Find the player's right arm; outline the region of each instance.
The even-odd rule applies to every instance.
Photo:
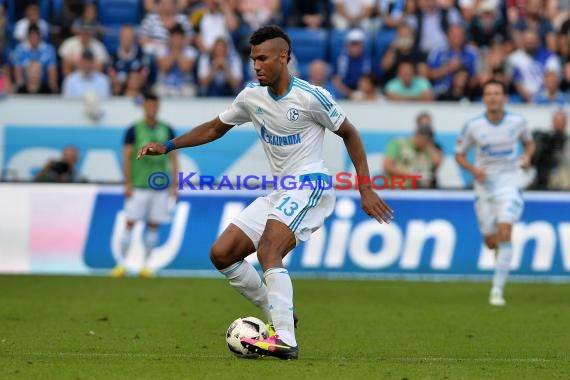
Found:
[[[166,144],[156,143],[150,143],[142,147],[137,154],[137,159],[139,159],[145,155],[158,155],[165,154],[170,150],[196,146],[202,145],[217,140],[227,133],[234,125],[225,124],[217,117],[202,124],[195,128],[172,140],[169,140],[175,145],[170,149],[168,148]]]
[[[172,150],[177,149],[202,145],[216,140],[222,137],[232,128],[236,125],[251,121],[246,105],[246,102],[248,87],[240,92],[229,108],[217,117],[209,121],[204,123],[180,136],[163,144],[159,143],[151,143],[144,146],[138,151],[137,158],[138,159],[145,155],[158,155],[165,154]]]
[[[463,129],[457,141],[455,152],[455,159],[458,164],[464,169],[468,171],[473,175],[476,180],[480,182],[484,181],[485,177],[485,172],[481,169],[470,163],[467,158],[467,153],[469,149],[473,143],[473,139],[469,125],[468,123]]]

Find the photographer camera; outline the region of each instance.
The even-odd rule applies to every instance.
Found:
[[[56,161],[50,160],[46,163],[40,172],[35,176],[34,181],[39,182],[67,183],[76,182],[85,182],[85,180],[81,179],[78,172],[76,171],[75,166],[78,161],[79,157],[78,149],[74,146],[68,146],[63,149],[61,159]]]

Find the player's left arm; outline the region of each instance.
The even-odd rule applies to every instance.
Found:
[[[178,177],[179,169],[178,158],[178,154],[176,151],[172,151],[171,153],[170,151],[170,159],[172,168],[172,172],[171,179],[172,179],[170,191],[173,197],[177,197],[178,195],[178,189],[179,185],[178,181],[179,175]]]
[[[525,141],[527,142],[523,142],[524,152],[521,158],[521,168],[526,169],[530,167],[532,157],[533,157],[535,150],[535,143],[532,141]]]
[[[384,201],[372,188],[370,181],[370,175],[364,146],[361,140],[360,135],[352,123],[346,118],[334,133],[342,138],[352,162],[355,168],[357,176],[362,178],[366,178],[368,183],[359,184],[359,191],[361,195],[361,207],[367,214],[374,218],[380,223],[390,223],[393,218],[393,211]]]

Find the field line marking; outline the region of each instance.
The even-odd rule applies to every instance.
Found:
[[[104,358],[108,357],[125,358],[149,358],[182,359],[219,359],[230,358],[230,355],[192,354],[162,354],[127,352],[95,352],[91,353],[83,352],[5,352],[0,354],[0,357],[4,356],[13,357],[44,357],[48,358],[52,357]],[[365,359],[338,357],[318,357],[304,356],[303,359],[310,360],[349,361],[362,363],[371,362],[453,362],[484,362],[543,363],[569,360],[563,358],[557,359],[535,358],[500,358],[482,357],[476,358],[454,357],[381,357],[373,359]]]

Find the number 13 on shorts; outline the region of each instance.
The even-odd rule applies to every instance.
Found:
[[[273,200],[273,209],[270,213],[274,215],[290,228],[294,232],[306,227],[307,222],[313,223],[322,223],[322,212],[319,211],[319,204],[324,192],[322,188],[316,188],[309,190],[303,190],[289,191],[281,194]],[[315,218],[317,215],[319,222]]]
[[[292,216],[299,207],[298,203],[292,200],[290,196],[286,196],[276,208],[277,210],[281,211],[284,215],[288,217]]]

